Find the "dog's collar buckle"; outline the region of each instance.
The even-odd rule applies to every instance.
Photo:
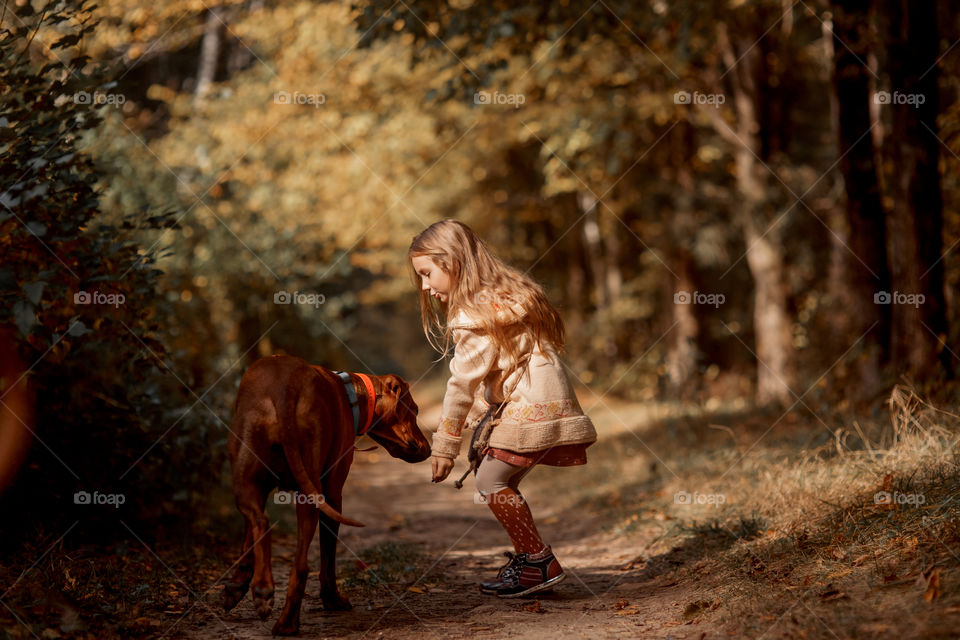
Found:
[[[354,432],[357,437],[364,435],[368,432],[372,424],[375,402],[375,394],[372,382],[369,377],[363,374],[357,374],[363,383],[367,394],[367,413],[365,423],[361,429],[359,415],[359,401],[355,386],[349,373],[344,371],[335,371],[334,373],[343,381],[352,412]]]

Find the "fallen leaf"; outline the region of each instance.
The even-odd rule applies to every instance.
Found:
[[[621,597],[614,603],[613,607],[618,610],[623,610],[628,604],[629,606],[629,601]]]
[[[922,598],[928,603],[937,598],[941,595],[939,572],[939,568],[933,567],[925,576],[927,582],[927,586]]]
[[[825,590],[818,595],[824,601],[829,601],[847,598],[847,595],[840,591],[839,589],[835,588],[833,584],[828,584]]]
[[[852,561],[852,566],[858,566],[867,560],[872,559],[873,555],[868,553],[858,557]]]
[[[70,572],[68,567],[64,572],[64,576],[66,585],[70,590],[76,588],[77,581],[75,577],[71,576]]]
[[[826,579],[833,579],[845,576],[853,572],[853,569],[849,568],[846,568],[830,574],[826,576]]]
[[[424,590],[418,587],[414,586],[410,586],[407,590],[415,593],[422,594],[424,593]]]
[[[711,603],[706,600],[700,600],[689,603],[686,607],[683,613],[684,618],[690,619],[698,615],[705,610],[708,609]]]
[[[529,612],[536,613],[542,613],[546,612],[541,608],[540,600],[536,600],[532,603],[528,603],[524,605],[524,609]]]

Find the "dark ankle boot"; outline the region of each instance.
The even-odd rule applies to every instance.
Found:
[[[484,593],[495,595],[500,588],[504,586],[506,580],[510,580],[512,575],[519,570],[520,556],[523,554],[515,554],[506,550],[503,555],[507,557],[508,561],[498,572],[496,579],[489,581],[485,581],[480,584],[480,591]]]
[[[496,581],[481,584],[481,589],[486,593],[492,593],[500,597],[509,598],[525,596],[529,594],[546,590],[563,580],[566,576],[551,549],[548,545],[540,552],[536,554],[517,554],[501,569]]]

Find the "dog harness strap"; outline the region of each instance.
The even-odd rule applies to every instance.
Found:
[[[355,434],[359,436],[359,408],[358,397],[351,377],[349,373],[344,371],[336,371],[335,373],[341,378],[344,384],[353,415],[353,425]]]
[[[375,406],[375,393],[372,381],[366,374],[357,374],[363,383],[367,394],[367,408],[365,424],[357,433],[357,435],[365,435],[372,425]]]

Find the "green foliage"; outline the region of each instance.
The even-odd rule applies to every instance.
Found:
[[[424,553],[418,545],[409,543],[398,543],[390,541],[373,546],[361,551],[359,560],[343,562],[340,580],[347,589],[392,587],[397,585],[406,586],[423,577],[422,563],[424,559]]]
[[[206,478],[210,452],[206,434],[192,419],[180,422],[188,398],[162,365],[166,350],[158,338],[158,328],[165,315],[156,301],[158,247],[142,248],[137,237],[174,225],[170,214],[144,210],[107,217],[99,211],[98,175],[90,155],[78,150],[78,138],[99,126],[103,108],[96,96],[112,96],[108,70],[95,66],[75,48],[96,28],[90,2],[59,2],[32,13],[30,4],[6,8],[0,37],[0,151],[4,156],[0,177],[0,323],[14,326],[37,396],[36,437],[25,469],[5,498],[19,514],[40,513],[39,519],[82,518],[91,528],[102,516],[111,519],[117,514],[73,504],[75,490],[125,493],[127,518],[168,511],[185,478]],[[163,465],[153,456],[167,454]],[[172,424],[180,427],[163,437]],[[31,522],[25,514],[16,523]],[[146,453],[159,438],[158,448]]]
[[[413,92],[422,79],[406,77],[407,61],[394,47],[370,55],[342,57],[354,38],[349,11],[335,4],[297,3],[236,17],[229,30],[255,50],[253,66],[214,88],[205,100],[158,85],[147,87],[146,95],[167,118],[167,136],[132,136],[121,111],[108,112],[99,134],[86,140],[102,174],[107,208],[169,206],[176,209],[181,228],[164,236],[177,250],[161,260],[166,298],[179,321],[166,332],[173,359],[201,375],[226,374],[225,386],[256,356],[284,350],[317,362],[360,370],[409,372],[409,362],[429,362],[430,353],[426,343],[412,359],[403,343],[422,340],[414,309],[415,293],[407,272],[405,250],[412,236],[433,220],[454,186],[470,181],[469,175],[445,185],[451,174],[429,171],[459,134],[458,130],[437,131]],[[322,295],[322,305],[275,305],[274,295],[282,291]],[[276,102],[281,91],[291,96],[324,95],[321,105]],[[399,313],[405,316],[385,333],[379,328]],[[107,3],[107,12],[120,14],[119,4]],[[396,341],[398,330],[408,340]]]

